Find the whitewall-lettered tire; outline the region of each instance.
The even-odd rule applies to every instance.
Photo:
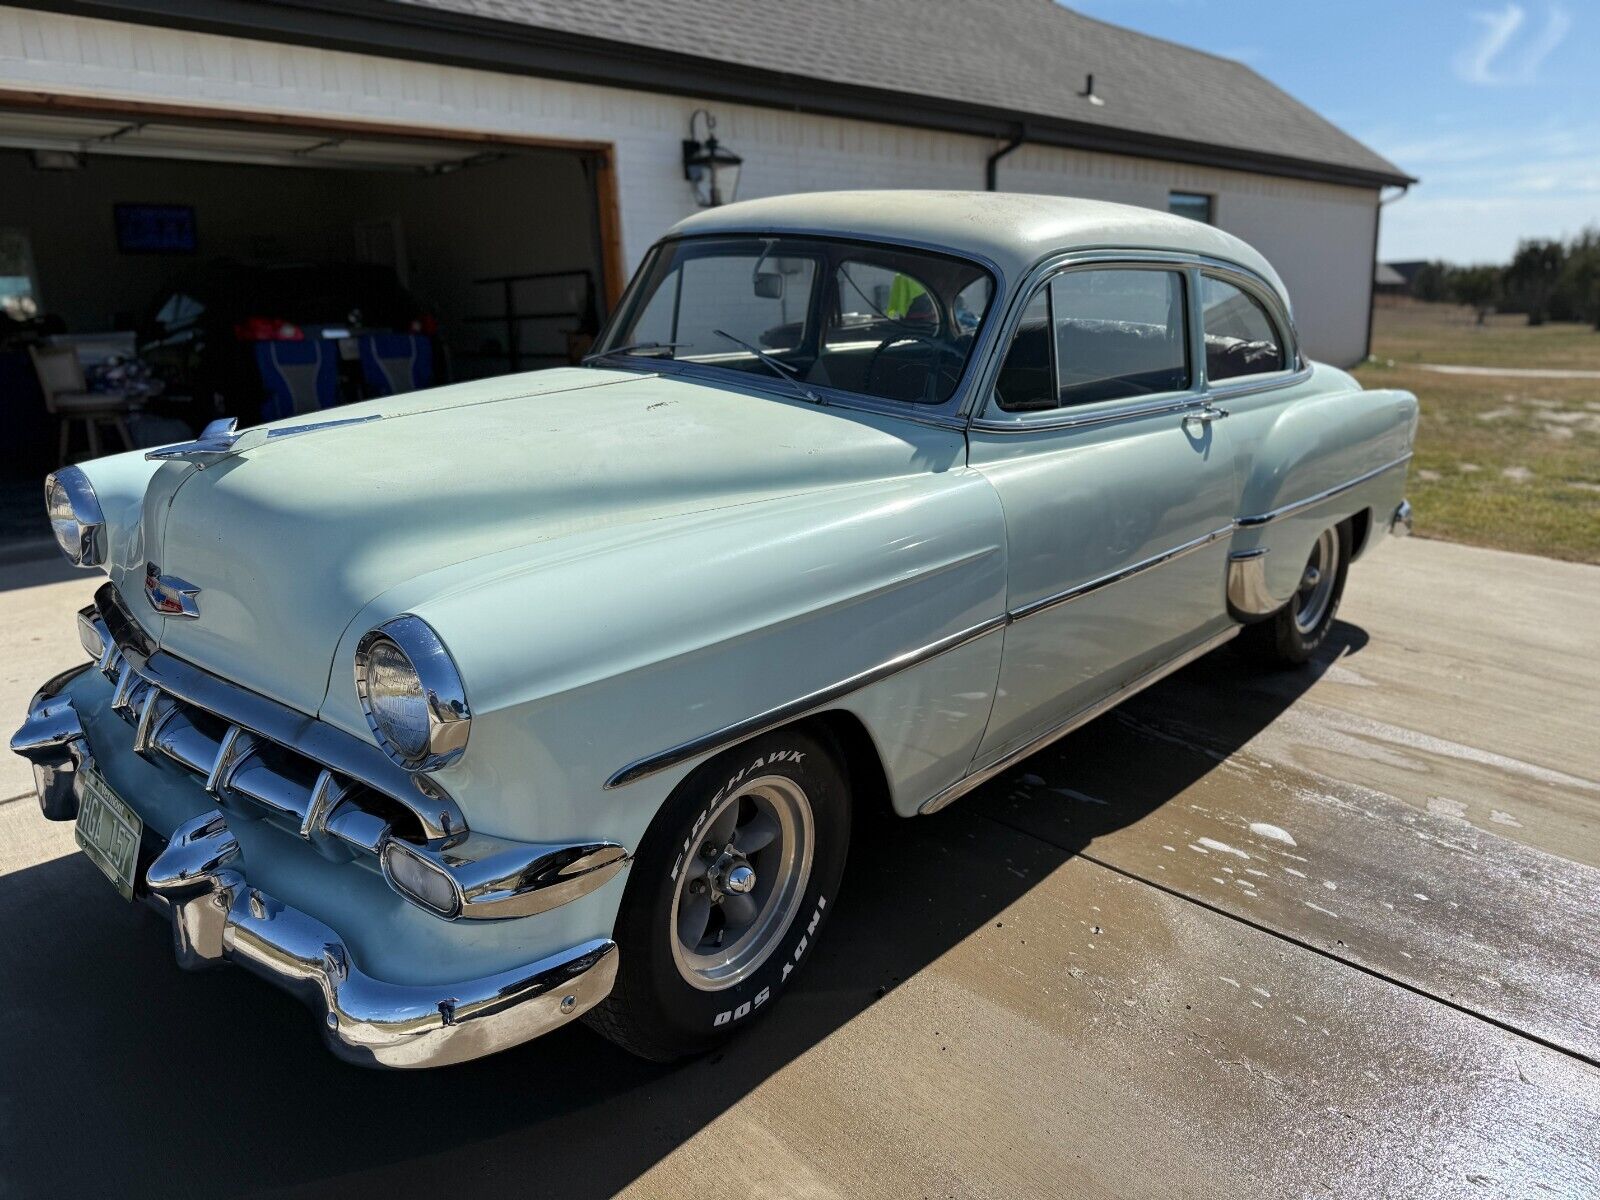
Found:
[[[648,830],[633,860],[616,927],[620,969],[613,993],[585,1017],[592,1026],[629,1051],[651,1060],[668,1061],[706,1050],[751,1023],[774,1005],[811,953],[835,900],[848,849],[851,805],[848,783],[830,746],[802,729],[762,735],[701,765],[674,791]]]

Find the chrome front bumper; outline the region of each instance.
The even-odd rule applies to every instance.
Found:
[[[567,1023],[605,998],[615,983],[618,947],[610,939],[594,939],[528,964],[478,978],[427,985],[391,984],[362,973],[338,931],[250,885],[226,814],[219,807],[181,825],[135,883],[134,893],[172,921],[176,959],[188,970],[234,962],[304,1000],[318,1014],[325,1042],[337,1056],[361,1065],[406,1068],[440,1067],[489,1054],[541,1035]],[[80,770],[94,764],[85,732],[71,699],[59,693],[91,663],[51,679],[33,699],[27,720],[11,740],[11,749],[31,761],[41,811],[52,821],[74,820],[79,809]]]
[[[166,849],[150,864],[145,877],[149,902],[166,912],[173,925],[175,953],[181,966],[195,970],[226,961],[236,963],[304,1000],[318,1014],[326,1043],[339,1057],[361,1065],[407,1068],[444,1066],[489,1054],[547,1033],[593,1007],[611,991],[617,970],[617,946],[608,939],[597,939],[519,968],[471,980],[432,985],[395,985],[374,979],[358,969],[340,936],[326,925],[250,886],[238,869],[238,846],[221,811],[196,818],[178,829]]]

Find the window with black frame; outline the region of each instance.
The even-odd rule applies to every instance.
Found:
[[[720,236],[666,242],[653,253],[626,308],[591,360],[607,366],[643,358],[783,378],[802,389],[824,388],[881,399],[936,406],[949,400],[958,386],[994,293],[989,271],[970,261],[930,252],[823,238]]]

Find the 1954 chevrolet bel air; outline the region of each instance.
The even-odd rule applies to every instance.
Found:
[[[842,880],[853,807],[930,814],[1125,697],[1240,633],[1269,661],[1303,663],[1328,633],[1351,561],[1411,519],[1401,495],[1418,413],[1411,394],[1364,390],[1346,373],[1302,357],[1282,282],[1258,252],[1217,228],[1139,208],[1033,195],[888,192],[798,196],[731,205],[688,218],[651,250],[585,366],[472,382],[244,430],[214,425],[196,441],[67,467],[46,481],[48,513],[67,556],[110,577],[78,619],[87,663],[45,684],[11,746],[32,761],[45,817],[76,822],[77,840],[121,892],[165,912],[184,967],[237,962],[311,1003],[333,1051],[357,1063],[419,1068],[467,1060],[537,1036],[580,1016],[633,1052],[663,1060],[702,1050],[768,1010],[814,947]]]

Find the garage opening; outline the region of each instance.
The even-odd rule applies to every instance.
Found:
[[[614,297],[618,268],[605,237],[612,198],[605,147],[547,146],[412,136],[366,129],[315,128],[116,112],[0,110],[0,332],[0,556],[50,536],[41,513],[40,481],[58,463],[188,438],[221,416],[245,425],[436,385],[569,363],[586,352]]]

